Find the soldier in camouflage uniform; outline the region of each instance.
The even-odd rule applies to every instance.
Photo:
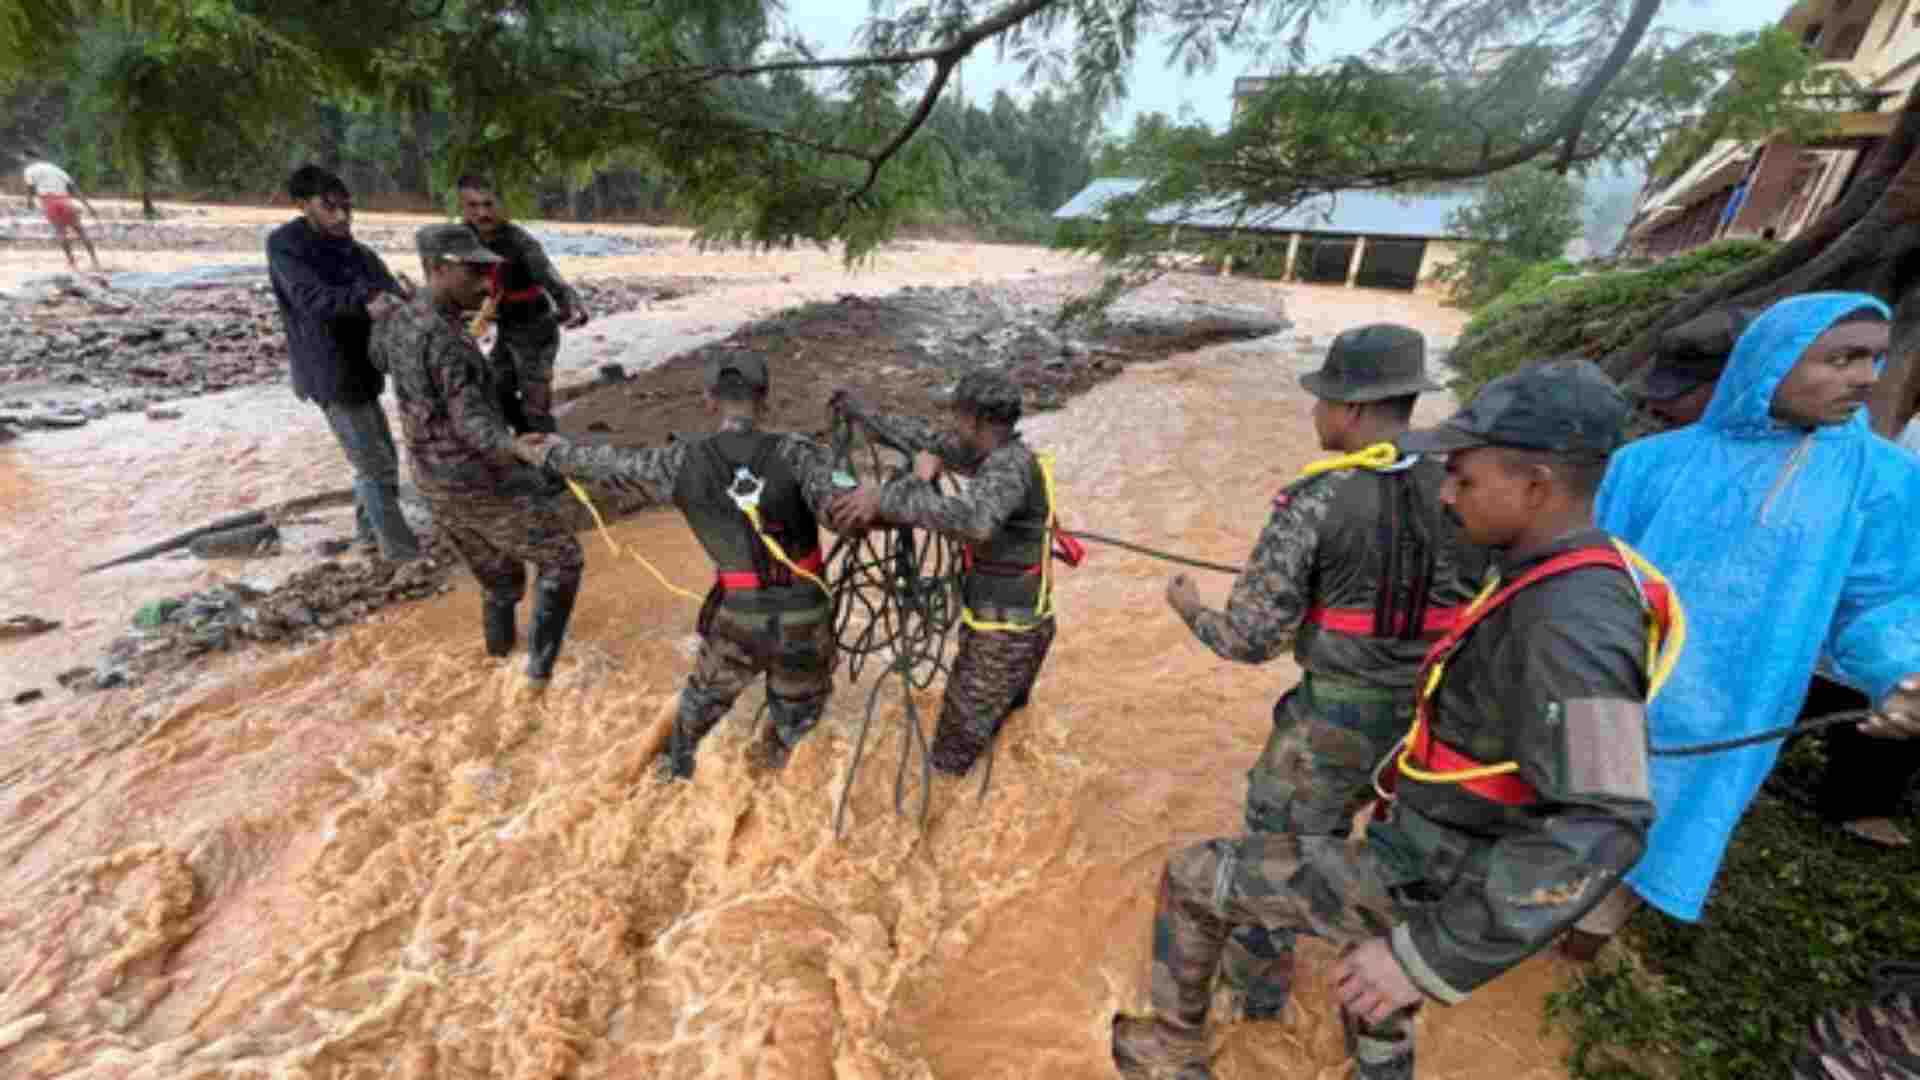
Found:
[[[1371,799],[1371,771],[1406,730],[1412,715],[1414,677],[1426,650],[1474,595],[1487,566],[1484,553],[1467,545],[1439,510],[1438,493],[1445,470],[1439,459],[1414,455],[1368,460],[1358,452],[1390,442],[1405,432],[1419,393],[1440,388],[1424,375],[1425,341],[1417,331],[1388,323],[1347,330],[1335,339],[1321,370],[1303,376],[1300,383],[1318,399],[1312,415],[1322,448],[1347,456],[1315,464],[1274,498],[1274,510],[1222,612],[1203,607],[1191,578],[1178,574],[1169,585],[1168,600],[1198,638],[1223,659],[1258,665],[1291,648],[1304,676],[1274,707],[1270,740],[1249,774],[1246,819],[1249,832],[1346,836],[1353,814]],[[1295,951],[1291,935],[1273,935],[1257,924],[1235,928],[1220,973],[1236,1002],[1228,1009],[1257,1020],[1279,1016],[1289,995]]]
[[[506,657],[516,640],[515,608],[527,585],[525,563],[536,565],[525,682],[515,691],[522,698],[543,692],[558,656],[579,588],[585,558],[566,523],[539,496],[544,478],[514,458],[512,436],[490,384],[485,359],[463,326],[462,312],[479,307],[488,291],[488,268],[500,262],[462,225],[437,225],[420,228],[415,239],[428,274],[428,288],[376,328],[371,348],[374,363],[392,379],[416,482],[432,510],[437,529],[467,564],[482,588],[484,641],[489,656]]]
[[[1885,964],[1875,972],[1873,1002],[1861,1006],[1831,1010],[1813,1021],[1806,1043],[1792,1064],[1791,1080],[1920,1080],[1920,963]]]
[[[934,767],[953,776],[965,775],[994,738],[1009,713],[1024,707],[1056,632],[1041,565],[1051,541],[1052,509],[1041,462],[1014,431],[1022,410],[1020,387],[1002,374],[974,370],[961,378],[952,399],[952,431],[943,431],[915,417],[876,413],[848,391],[835,392],[833,406],[863,423],[889,443],[915,452],[914,469],[878,487],[864,487],[837,500],[833,514],[837,530],[861,529],[876,520],[926,529],[952,537],[966,544],[963,600],[967,611],[930,756]],[[943,468],[954,468],[971,478],[963,493],[944,495],[933,484]]]
[[[793,746],[817,724],[830,695],[835,651],[831,597],[819,580],[824,564],[817,522],[835,492],[826,448],[800,436],[758,430],[770,384],[766,360],[755,352],[714,352],[705,369],[706,406],[718,419],[718,432],[649,449],[577,446],[555,436],[524,435],[517,446],[524,459],[567,476],[640,492],[678,507],[716,565],[717,576],[697,623],[702,643],[694,672],[681,692],[666,769],[675,778],[692,777],[697,746],[756,677],[765,673],[770,723],[750,752],[753,765],[765,769],[783,768]],[[735,495],[754,502],[757,524]]]
[[[539,241],[523,228],[503,219],[491,181],[472,174],[461,177],[456,185],[463,219],[484,246],[502,259],[492,274],[498,332],[489,360],[508,419],[516,432],[556,432],[552,406],[552,382],[562,326],[571,329],[585,325],[590,314],[575,290],[560,277]]]
[[[1358,838],[1261,832],[1203,842],[1173,855],[1162,876],[1155,918],[1151,1018],[1116,1017],[1111,1049],[1124,1077],[1208,1078],[1206,1024],[1214,975],[1232,927],[1255,922],[1273,931],[1313,933],[1343,946],[1335,978],[1361,1080],[1399,1080],[1413,1076],[1412,1013],[1427,998],[1452,1004],[1545,946],[1602,896],[1640,856],[1654,811],[1648,788],[1645,702],[1650,690],[1649,611],[1663,627],[1672,613],[1659,580],[1644,586],[1609,537],[1592,526],[1592,497],[1628,412],[1625,401],[1592,364],[1576,361],[1537,365],[1488,384],[1468,408],[1436,431],[1408,433],[1400,443],[1409,452],[1450,454],[1440,501],[1460,522],[1467,541],[1493,550],[1498,589],[1476,600],[1434,647],[1418,678],[1417,724],[1393,762],[1397,796]]]

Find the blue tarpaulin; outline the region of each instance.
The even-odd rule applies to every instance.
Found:
[[[1816,663],[1825,651],[1840,675],[1881,702],[1901,678],[1920,670],[1920,460],[1872,433],[1863,408],[1847,423],[1808,430],[1784,425],[1769,414],[1776,389],[1811,343],[1844,316],[1867,307],[1886,315],[1886,306],[1864,293],[1817,293],[1790,298],[1771,307],[1740,338],[1704,417],[1695,425],[1639,441],[1616,454],[1596,501],[1598,523],[1639,550],[1669,577],[1688,613],[1689,636],[1676,670],[1650,710],[1650,736],[1655,749],[1737,737],[1794,722]],[[1699,757],[1655,757],[1651,781],[1658,812],[1645,855],[1627,879],[1637,893],[1675,918],[1698,920],[1731,834],[1777,758],[1779,742]]]

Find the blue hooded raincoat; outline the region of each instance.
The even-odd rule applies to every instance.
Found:
[[[1842,677],[1880,702],[1906,676],[1920,669],[1920,459],[1871,433],[1863,408],[1844,424],[1808,430],[1781,425],[1768,413],[1776,390],[1807,348],[1839,319],[1866,307],[1887,315],[1886,305],[1864,293],[1815,293],[1786,299],[1761,314],[1740,339],[1700,423],[1637,442],[1615,454],[1596,501],[1597,523],[1638,549],[1670,579],[1688,613],[1688,638],[1674,673],[1650,709],[1650,737],[1654,750],[1737,737],[1794,722],[1816,663],[1824,651]],[[1778,756],[1779,741],[1711,755],[1652,758],[1652,788],[1658,812],[1645,855],[1627,879],[1638,894],[1675,918],[1698,920],[1731,834]]]

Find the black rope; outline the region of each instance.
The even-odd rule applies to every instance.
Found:
[[[950,670],[944,659],[961,606],[960,583],[962,564],[960,544],[946,537],[901,526],[887,526],[840,537],[827,558],[825,578],[833,597],[833,624],[840,655],[847,661],[850,680],[857,682],[870,659],[883,659],[886,668],[871,688],[833,820],[836,838],[842,831],[846,805],[861,765],[882,689],[897,675],[905,721],[894,787],[895,812],[905,814],[909,772],[916,757],[919,763],[918,821],[923,829],[929,813],[932,781],[930,748],[914,695]],[[836,415],[832,439],[837,483],[854,484],[851,422]],[[870,432],[867,442],[871,475],[877,478],[888,472],[876,448],[882,446],[908,456],[907,451]]]
[[[1677,747],[1652,748],[1652,755],[1667,757],[1699,756],[1722,752],[1760,743],[1787,738],[1844,724],[1855,724],[1873,718],[1876,714],[1870,710],[1854,710],[1821,717],[1763,731],[1739,738]]]

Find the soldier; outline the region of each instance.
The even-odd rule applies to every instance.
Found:
[[[1048,570],[1054,515],[1048,469],[1014,430],[1022,411],[1020,388],[1004,375],[975,370],[960,379],[951,402],[952,430],[944,433],[918,418],[876,413],[849,390],[835,391],[833,407],[862,422],[892,444],[915,451],[912,473],[893,478],[880,487],[866,486],[837,498],[832,511],[835,528],[843,533],[878,520],[940,532],[965,543],[964,612],[957,651],[930,755],[934,767],[952,776],[966,775],[1011,712],[1024,706],[1055,635]],[[953,468],[972,478],[964,493],[944,495],[933,484],[943,468]]]
[[[681,692],[666,768],[672,777],[691,778],[697,746],[755,677],[765,672],[770,723],[750,754],[756,768],[782,769],[794,745],[816,725],[830,695],[835,646],[831,597],[820,578],[824,565],[817,521],[833,495],[832,469],[824,448],[800,436],[759,431],[770,383],[766,360],[755,352],[714,352],[705,369],[705,406],[718,420],[716,433],[651,449],[575,446],[556,436],[523,435],[516,446],[524,460],[567,476],[640,490],[653,499],[677,505],[716,566],[717,576],[697,621],[702,643],[695,669]]]
[[[1714,309],[1662,334],[1653,365],[1643,379],[1640,394],[1645,404],[1645,413],[1636,416],[1629,430],[1629,439],[1689,425],[1699,420],[1713,396],[1717,383],[1740,336],[1758,313],[1748,308]]]
[[[571,330],[586,325],[590,314],[576,291],[558,274],[537,238],[503,217],[491,181],[471,173],[460,178],[456,185],[463,219],[488,250],[501,257],[492,278],[498,334],[489,360],[509,421],[516,433],[557,431],[552,408],[552,381],[562,325]]]
[[[1116,1017],[1111,1050],[1123,1076],[1208,1078],[1206,1030],[1211,981],[1232,926],[1256,922],[1274,931],[1313,933],[1344,947],[1335,978],[1360,1078],[1375,1080],[1413,1076],[1412,1013],[1427,998],[1453,1004],[1543,947],[1603,896],[1638,857],[1654,810],[1648,791],[1645,701],[1673,652],[1665,633],[1672,598],[1651,569],[1592,525],[1592,497],[1627,416],[1626,401],[1593,365],[1577,360],[1540,364],[1494,381],[1445,426],[1401,438],[1407,452],[1450,454],[1440,499],[1470,541],[1494,551],[1492,581],[1431,650],[1418,676],[1415,719],[1387,777],[1398,793],[1358,840],[1268,832],[1206,841],[1173,855],[1162,876],[1153,931],[1152,1018]],[[1658,631],[1659,662],[1649,662],[1649,626]]]
[[[1390,443],[1405,432],[1419,393],[1440,388],[1425,377],[1423,336],[1408,327],[1377,323],[1345,331],[1334,340],[1322,370],[1304,375],[1300,383],[1318,399],[1312,414],[1322,448],[1343,455],[1311,465],[1274,499],[1274,510],[1222,613],[1203,607],[1189,575],[1178,574],[1168,586],[1167,599],[1200,640],[1225,660],[1261,664],[1291,647],[1304,678],[1275,704],[1270,740],[1249,774],[1246,817],[1248,831],[1345,836],[1354,812],[1371,797],[1370,772],[1405,731],[1412,715],[1414,677],[1427,648],[1472,598],[1487,567],[1484,553],[1470,547],[1438,510],[1444,466],[1434,457],[1397,456]],[[1235,928],[1220,973],[1245,1017],[1277,1018],[1289,995],[1294,956],[1292,935],[1271,935],[1256,924]]]
[[[1877,966],[1873,974],[1873,1001],[1864,1005],[1830,1010],[1813,1021],[1803,1047],[1792,1063],[1791,1080],[1920,1080],[1920,963],[1894,962]]]
[[[563,519],[539,497],[544,478],[515,459],[512,434],[493,395],[485,359],[462,325],[461,312],[478,308],[489,291],[489,268],[502,262],[463,225],[423,226],[415,238],[429,280],[421,295],[378,325],[373,341],[373,362],[392,377],[418,488],[431,507],[438,531],[465,561],[482,588],[484,645],[489,656],[506,657],[516,641],[515,607],[526,587],[525,562],[537,566],[524,681],[515,688],[515,701],[531,700],[544,692],[563,641],[582,577],[583,552]]]

